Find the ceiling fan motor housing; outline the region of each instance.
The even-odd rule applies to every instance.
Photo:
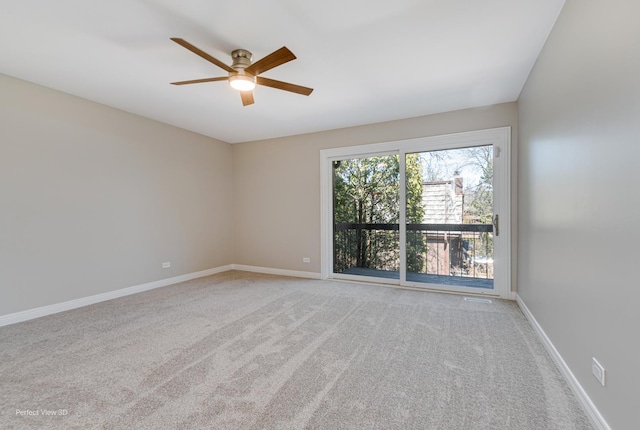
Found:
[[[239,71],[243,70],[251,65],[252,56],[252,52],[242,49],[237,49],[231,52],[233,63],[230,67]]]
[[[245,69],[251,65],[252,53],[243,49],[235,49],[231,54],[233,61],[231,68],[235,70],[235,72],[229,72],[229,82],[232,88],[242,91],[252,91],[256,84],[256,79],[254,75],[245,71]]]

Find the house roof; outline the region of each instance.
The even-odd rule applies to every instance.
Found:
[[[234,1],[188,0],[116,0],[101,2],[78,0],[26,0],[3,3],[0,19],[0,72],[231,143],[284,136],[399,119],[516,100],[541,49],[565,0],[430,0],[327,0],[315,3],[290,0],[238,0]],[[263,86],[255,90],[255,104],[243,108],[240,98],[224,81],[173,87],[169,82],[215,76],[225,76],[225,72],[169,40],[170,36],[182,38],[229,65],[232,49],[247,48],[257,60],[285,45],[299,58],[267,72],[263,76],[315,88],[309,98]]]

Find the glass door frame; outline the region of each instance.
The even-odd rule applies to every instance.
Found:
[[[511,126],[490,129],[421,138],[321,150],[320,155],[321,201],[321,279],[342,279],[381,283],[411,288],[490,296],[512,299],[511,286]],[[462,148],[484,145],[494,145],[494,213],[499,215],[499,235],[494,235],[494,290],[489,290],[467,287],[452,287],[441,285],[406,282],[406,201],[405,158],[408,153]],[[400,280],[350,275],[333,274],[333,161],[363,157],[399,154],[401,159],[399,180],[400,186],[400,276]]]

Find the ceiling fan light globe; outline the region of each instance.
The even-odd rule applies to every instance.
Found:
[[[251,91],[255,88],[256,84],[255,82],[255,78],[245,75],[237,75],[229,77],[229,83],[232,88],[239,91]]]

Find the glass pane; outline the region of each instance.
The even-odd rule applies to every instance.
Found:
[[[493,145],[476,147],[406,154],[407,232],[407,281],[436,284],[493,289]]]
[[[333,165],[334,227],[334,256],[333,267],[334,273],[338,273],[399,279],[400,256],[399,251],[399,155],[390,155],[337,161]]]

